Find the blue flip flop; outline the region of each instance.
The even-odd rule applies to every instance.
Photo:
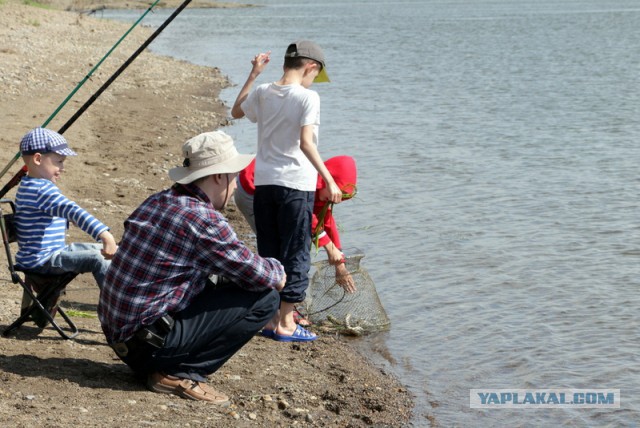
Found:
[[[263,329],[260,331],[260,335],[264,337],[271,338],[273,338],[275,333],[275,330]]]
[[[272,338],[277,341],[286,342],[308,342],[316,340],[318,336],[314,333],[310,332],[301,326],[297,325],[296,329],[292,335],[283,335],[273,332]]]

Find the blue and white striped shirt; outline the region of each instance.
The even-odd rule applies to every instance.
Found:
[[[16,206],[15,221],[19,250],[16,255],[16,264],[23,269],[31,269],[41,266],[56,252],[62,250],[65,246],[65,238],[68,221],[72,222],[98,242],[100,234],[109,228],[75,203],[61,194],[57,186],[50,180],[25,176],[21,181],[16,194]]]

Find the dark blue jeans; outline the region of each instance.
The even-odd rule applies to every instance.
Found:
[[[257,232],[257,239],[258,253],[264,257],[273,257],[280,261],[284,267],[287,278],[285,287],[280,294],[281,300],[288,303],[296,303],[304,301],[309,282],[308,274],[310,269],[311,252],[311,226],[314,197],[314,192],[302,191],[280,186],[268,185],[256,186],[254,197],[254,213]]]
[[[122,358],[135,372],[142,374],[161,371],[166,374],[202,382],[206,382],[206,376],[215,372],[253,337],[275,314],[279,306],[279,296],[276,290],[267,290],[259,293],[248,291],[233,285],[222,288],[208,286],[185,310],[172,315],[176,323],[166,337],[164,346],[158,349],[143,343],[132,355]]]

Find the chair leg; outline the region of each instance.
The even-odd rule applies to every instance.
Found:
[[[57,330],[61,337],[66,339],[70,339],[74,338],[78,335],[79,331],[77,327],[62,308],[58,307],[58,312],[65,321],[71,334],[69,336],[59,325],[59,324],[52,320],[51,321],[52,326]]]
[[[79,332],[78,328],[62,309],[58,307],[57,310],[65,321],[67,325],[66,329],[68,333],[54,320],[55,312],[51,313],[41,302],[46,302],[50,299],[57,299],[61,292],[75,275],[69,278],[47,288],[36,296],[33,291],[31,286],[25,281],[19,281],[23,288],[25,295],[22,299],[26,301],[31,300],[31,304],[27,307],[22,309],[20,317],[4,330],[2,334],[6,337],[16,330],[26,322],[32,320],[37,323],[39,327],[44,328],[49,322],[63,339],[71,339],[77,336]]]

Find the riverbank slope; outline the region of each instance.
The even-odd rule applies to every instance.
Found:
[[[63,341],[50,327],[39,333],[30,322],[14,336],[0,339],[0,421],[20,428],[35,425],[51,427],[200,426],[407,426],[413,405],[410,394],[394,377],[356,352],[345,337],[325,335],[312,344],[283,344],[257,336],[212,377],[212,384],[232,397],[232,406],[226,409],[146,391],[104,341],[95,313],[98,291],[90,275],[81,276],[70,285],[62,306],[71,310],[82,332],[75,341]],[[64,134],[79,156],[70,159],[59,185],[64,193],[110,226],[117,240],[122,236],[123,221],[146,196],[170,185],[165,171],[181,163],[180,150],[183,142],[194,135],[228,125],[228,108],[218,98],[219,91],[230,84],[220,71],[144,52]],[[47,2],[58,9],[28,6],[11,0],[0,3],[0,145],[0,166],[4,167],[17,153],[19,140],[29,129],[44,124],[60,104],[131,25],[100,20],[80,11],[98,7],[102,4],[55,0]],[[137,27],[47,125],[57,131],[85,103],[152,32],[149,28]],[[0,331],[10,324],[19,314],[21,297],[20,287],[11,283],[4,258],[1,259]],[[225,213],[241,238],[249,237],[250,229],[232,206]],[[72,227],[68,241],[87,241],[86,235]],[[3,186],[21,165],[20,159],[1,180]]]

